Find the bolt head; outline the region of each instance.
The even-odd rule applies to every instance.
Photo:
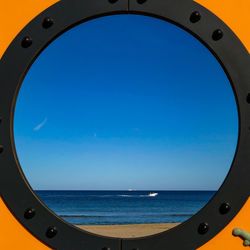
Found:
[[[204,235],[202,234],[206,234],[208,232],[209,228],[209,227],[208,223],[204,222],[205,223],[201,223],[198,228],[198,233]]]
[[[250,105],[250,94],[249,92],[246,98],[247,103],[249,103]]]
[[[190,17],[190,21],[193,23],[195,23],[199,21],[200,21],[201,17],[201,14],[197,11],[196,11],[192,13]]]
[[[29,36],[25,36],[27,37],[24,37],[21,44],[23,48],[27,48],[31,46],[32,44],[32,40]]]
[[[34,217],[36,213],[35,209],[33,208],[29,208],[25,210],[24,216],[26,219],[30,219]]]
[[[46,236],[49,238],[54,238],[52,237],[56,236],[57,232],[57,228],[53,226],[52,226],[48,228],[46,232]]]
[[[231,208],[231,207],[229,203],[223,203],[223,205],[222,203],[219,209],[219,210],[221,214],[225,214],[229,212]]]
[[[0,146],[0,152],[1,154],[4,150],[4,148],[1,144]]]
[[[147,0],[137,0],[137,3],[140,4],[144,4]]]
[[[214,41],[216,41],[220,40],[223,36],[224,35],[222,30],[218,29],[214,31],[212,37]]]
[[[42,23],[43,28],[47,29],[51,27],[54,23],[53,19],[49,17],[46,17],[43,21],[43,25]]]

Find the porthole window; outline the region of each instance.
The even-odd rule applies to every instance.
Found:
[[[219,62],[206,47],[189,33],[173,24],[153,17],[134,15],[116,15],[97,18],[79,25],[66,32],[50,44],[35,61],[27,73],[20,89],[15,107],[14,126],[14,136],[17,155],[25,176],[38,197],[45,205],[64,220],[80,228],[100,235],[127,238],[146,236],[162,232],[179,225],[189,219],[207,204],[219,188],[227,175],[234,157],[238,136],[238,117],[236,101],[230,82]],[[57,22],[47,16],[42,24],[45,29],[53,28]],[[33,45],[33,39],[27,35],[21,43],[25,50]],[[200,13],[194,12],[190,18],[193,24],[201,19]],[[49,227],[47,235],[51,237],[56,235],[57,229]],[[33,217],[35,213],[31,208],[26,211],[27,218]],[[198,231],[206,234],[208,227],[201,224]],[[218,31],[213,34],[214,40],[218,40],[222,33]]]

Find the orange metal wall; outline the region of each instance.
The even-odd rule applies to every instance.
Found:
[[[59,0],[8,0],[0,0],[0,59],[7,47],[23,27],[36,16],[51,5]],[[249,51],[250,51],[250,31],[249,27],[250,23],[250,0],[197,0],[197,2],[206,7],[213,12],[219,17],[237,34]],[[44,250],[49,248],[32,236],[13,216],[5,205],[2,199],[0,197],[0,249],[7,250]],[[232,231],[234,227],[239,227],[250,232],[250,198],[241,211],[232,221],[228,226],[221,231],[218,235],[198,250],[232,250],[236,250],[245,249],[242,244],[244,242],[239,238],[232,236]]]
[[[24,26],[25,26],[36,16],[44,10],[59,0],[0,0],[0,59],[11,42]],[[3,201],[0,196],[0,249],[5,250],[43,250],[50,249],[30,234],[13,216],[10,212],[5,205]]]
[[[0,197],[0,249],[3,250],[46,250],[50,249],[34,237],[16,220],[8,209],[3,202],[3,201]]]
[[[226,23],[241,40],[250,53],[250,14],[250,0],[195,0],[197,2],[205,7],[211,11]],[[250,232],[250,199],[249,199],[238,215],[232,220],[230,224],[225,228],[215,237],[206,244],[198,250],[234,250],[247,249],[243,245],[243,240],[237,237],[232,236],[232,231],[236,226]]]
[[[242,250],[247,248],[243,246],[243,240],[238,237],[234,237],[232,234],[233,229],[236,228],[240,228],[245,230],[246,231],[250,232],[250,197],[247,202],[241,210],[237,215],[219,234],[204,245],[198,249],[201,250]]]
[[[23,28],[25,26],[34,18],[43,11],[58,1],[59,0],[0,0],[0,59],[10,43]]]
[[[248,0],[194,0],[198,3],[202,5],[208,9],[216,15],[226,23],[240,39],[248,50],[249,53],[250,51],[250,27],[249,29],[250,21],[250,1]]]

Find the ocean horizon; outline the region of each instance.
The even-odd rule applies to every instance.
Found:
[[[216,191],[212,190],[136,190],[131,189],[127,190],[34,190],[41,201],[45,203],[49,208],[66,221],[74,225],[114,225],[137,224],[162,223],[182,223],[198,212],[201,208],[205,206],[214,195]],[[157,195],[153,194],[151,193],[157,193]]]

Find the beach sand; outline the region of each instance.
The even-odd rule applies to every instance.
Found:
[[[105,236],[117,237],[126,238],[141,237],[150,235],[162,232],[170,229],[180,224],[178,223],[157,223],[153,224],[142,224],[120,225],[78,225],[77,227],[87,231]]]

